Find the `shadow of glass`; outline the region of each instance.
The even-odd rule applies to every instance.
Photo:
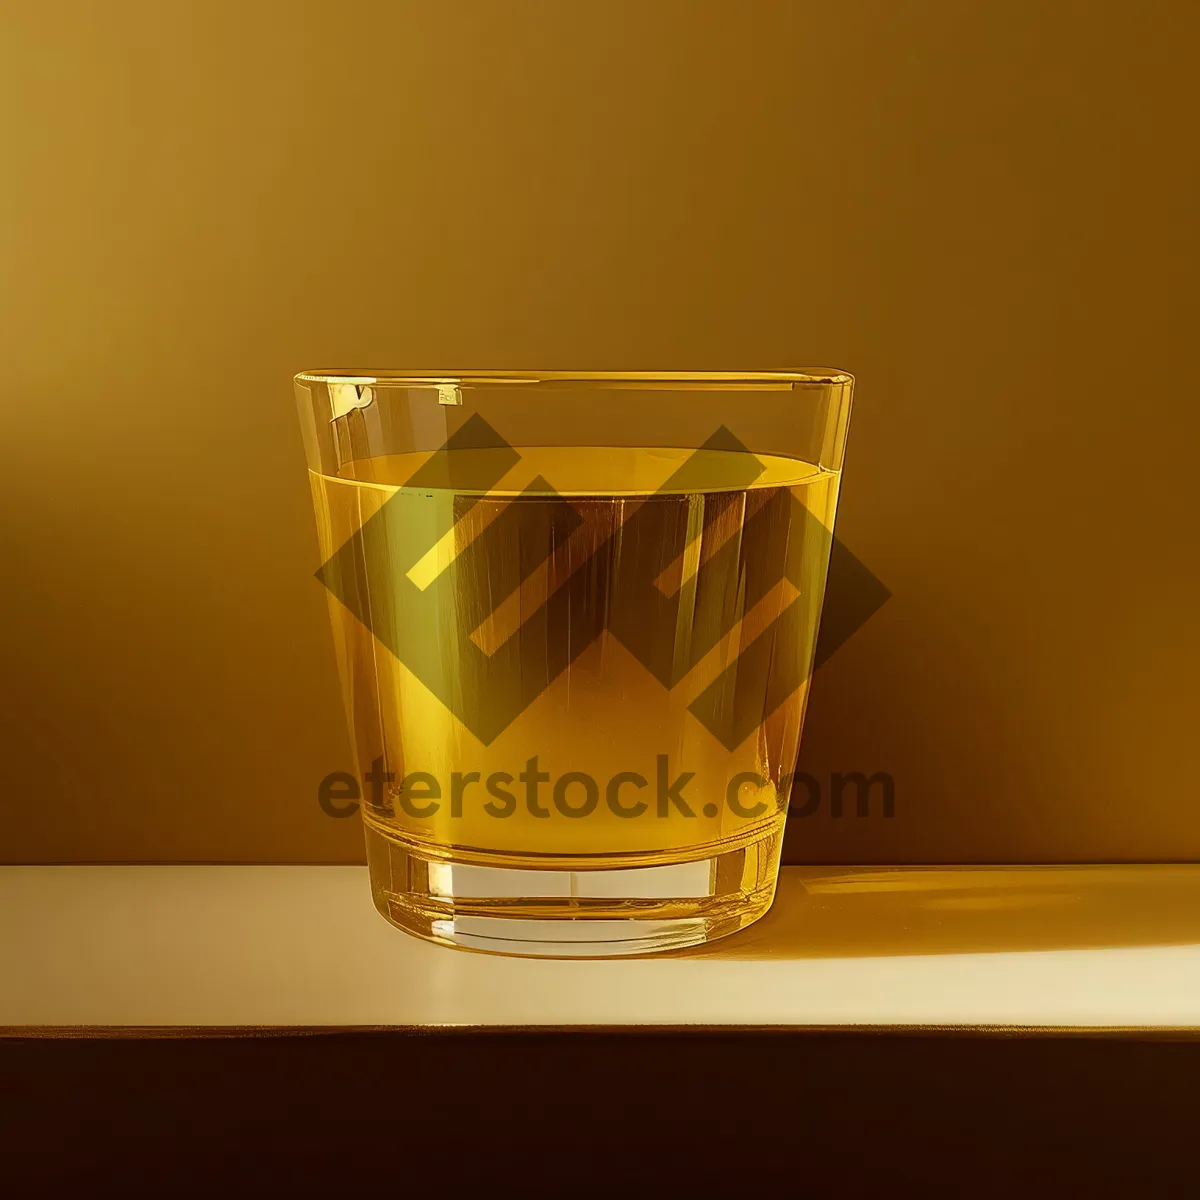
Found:
[[[1200,865],[1114,865],[1099,866],[784,868],[772,910],[749,928],[705,947],[678,952],[678,956],[752,959],[924,955],[1200,944]]]

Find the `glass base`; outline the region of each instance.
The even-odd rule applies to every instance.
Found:
[[[500,866],[493,855],[486,865],[459,860],[450,847],[431,857],[429,850],[386,834],[368,821],[365,828],[372,891],[376,909],[393,924],[411,934],[442,944],[470,950],[537,957],[594,958],[636,955],[700,945],[736,932],[761,917],[769,908],[775,892],[782,838],[782,826],[768,831],[761,839],[734,849],[694,847],[700,857],[663,865],[612,868],[579,864],[532,869],[525,859],[519,867]]]

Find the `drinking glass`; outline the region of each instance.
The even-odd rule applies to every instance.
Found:
[[[360,801],[374,903],[392,924],[435,942],[481,950],[566,958],[634,954],[704,943],[747,926],[771,906],[822,604],[851,399],[852,378],[833,370],[724,373],[322,371],[295,376],[339,668],[357,771],[342,793]]]

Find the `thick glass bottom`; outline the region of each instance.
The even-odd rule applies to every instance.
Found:
[[[567,866],[535,867],[525,858],[514,866],[499,865],[493,855],[486,865],[456,860],[453,850],[439,850],[438,857],[367,822],[365,828],[372,893],[376,907],[391,923],[411,934],[445,945],[471,950],[539,957],[592,958],[638,955],[704,944],[746,927],[767,912],[774,896],[783,833],[781,823],[755,842],[732,849],[693,847],[696,857],[663,865],[616,867],[590,865],[586,857]]]

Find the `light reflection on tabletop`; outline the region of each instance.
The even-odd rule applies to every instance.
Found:
[[[762,920],[736,936],[679,956],[740,958],[841,957],[952,954],[1200,944],[1200,865],[1061,866],[899,867],[794,867],[783,870],[774,907]]]

